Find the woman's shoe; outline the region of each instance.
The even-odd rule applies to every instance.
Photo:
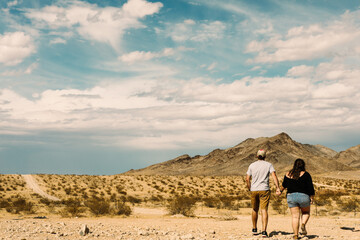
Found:
[[[261,234],[263,238],[268,238],[268,233],[266,231],[262,231]]]
[[[302,224],[301,227],[301,234],[305,236],[306,234],[307,236],[307,231],[305,225],[306,224]]]
[[[299,235],[294,235],[293,238],[294,239],[299,240],[297,239],[301,239],[297,236]]]

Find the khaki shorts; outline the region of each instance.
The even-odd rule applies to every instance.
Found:
[[[266,191],[252,191],[251,194],[251,202],[253,210],[258,211],[260,205],[260,209],[268,209],[268,207],[270,199],[270,190]]]

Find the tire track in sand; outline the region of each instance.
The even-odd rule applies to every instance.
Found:
[[[62,201],[59,198],[52,196],[44,192],[39,186],[36,181],[33,177],[33,176],[29,174],[30,175],[22,175],[22,176],[27,184],[29,188],[30,188],[36,193],[42,196],[43,197],[53,201]]]

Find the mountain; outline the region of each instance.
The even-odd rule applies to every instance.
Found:
[[[358,145],[345,150],[347,151],[342,151],[335,156],[335,158],[337,161],[350,166],[360,169],[360,145]]]
[[[250,138],[233,147],[224,150],[218,149],[214,150],[208,154],[203,156],[199,155],[192,157],[186,154],[165,162],[157,164],[141,169],[128,171],[124,174],[137,175],[208,175],[212,176],[233,175],[245,175],[249,165],[256,160],[256,152],[260,149],[266,149],[267,153],[266,160],[272,163],[278,173],[283,173],[291,169],[295,159],[300,158],[305,159],[307,170],[312,173],[321,173],[325,171],[338,171],[353,170],[353,168],[336,160],[343,158],[337,157],[337,152],[324,146],[318,145],[301,144],[293,140],[285,133],[281,133],[272,137]]]

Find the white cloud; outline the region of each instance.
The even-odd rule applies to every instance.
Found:
[[[252,71],[256,71],[261,69],[261,67],[259,66],[254,66],[254,67],[249,70]]]
[[[67,41],[65,39],[61,38],[54,38],[56,39],[52,39],[50,42],[51,45],[56,44],[66,44]]]
[[[17,5],[18,3],[18,1],[16,0],[12,1],[9,1],[7,4],[8,7],[12,7]]]
[[[268,40],[259,41],[255,40],[250,42],[247,47],[246,52],[251,53],[257,53],[254,59],[249,60],[249,62],[262,63],[267,63],[287,61],[306,60],[316,59],[324,57],[333,57],[337,55],[352,54],[359,48],[360,38],[360,23],[359,19],[360,11],[356,11],[352,13],[346,12],[338,21],[330,22],[324,26],[317,24],[306,27],[304,26],[290,28],[286,36],[275,36]]]
[[[343,78],[334,82],[315,83],[312,79],[301,77],[307,66],[300,66],[292,71],[295,76],[268,78],[262,77],[252,78],[248,77],[229,83],[217,84],[206,79],[183,80],[161,79],[147,79],[142,76],[115,83],[104,83],[90,89],[83,90],[75,89],[49,90],[34,94],[34,99],[28,100],[10,89],[3,89],[0,93],[1,112],[6,114],[0,123],[0,127],[22,131],[38,131],[46,129],[69,131],[91,131],[101,144],[116,144],[127,147],[138,148],[187,148],[197,146],[206,146],[220,138],[225,145],[237,139],[239,132],[252,136],[257,131],[262,132],[272,130],[272,135],[282,131],[284,126],[288,129],[307,129],[314,132],[318,129],[343,127],[344,122],[349,126],[357,126],[360,118],[360,103],[354,100],[360,98],[359,85],[348,85],[358,80],[359,70],[332,63],[333,70],[343,71]],[[328,66],[319,65],[314,70],[316,76]]]
[[[29,65],[26,69],[14,70],[8,70],[1,73],[0,72],[0,76],[20,76],[26,74],[31,74],[37,67],[38,69],[38,63],[36,62]]]
[[[6,33],[2,35],[0,33],[0,62],[7,66],[11,66],[16,65],[22,62],[25,58],[29,56],[35,52],[35,47],[31,36],[27,35],[23,32],[13,32],[9,33]]]
[[[124,61],[122,62],[133,63],[139,61],[145,61],[150,60],[156,58],[166,57],[174,55],[175,53],[174,49],[170,48],[166,48],[161,52],[152,52],[136,51],[126,54],[123,55],[119,57],[119,60]]]
[[[162,3],[158,2],[156,3],[148,2],[144,0],[129,0],[128,2],[123,5],[123,10],[126,15],[128,14],[133,17],[138,18],[142,18],[148,15],[151,15],[159,11],[159,10],[163,5]]]
[[[95,5],[76,1],[68,7],[48,6],[38,10],[28,10],[26,16],[30,18],[33,22],[37,24],[38,28],[45,27],[49,27],[53,29],[59,29],[64,27],[71,28],[75,28],[78,33],[85,38],[110,44],[113,48],[118,50],[120,46],[120,41],[126,29],[143,27],[139,20],[144,17],[158,12],[163,5],[159,2],[155,3],[148,2],[144,0],[130,0],[121,7],[123,8],[107,7],[101,8]]]
[[[333,84],[327,85],[323,85],[319,86],[314,90],[312,94],[315,99],[321,98],[330,99],[330,100],[346,98],[346,97],[353,96],[357,93],[357,89],[355,89],[351,86],[347,86],[341,83],[335,83]]]
[[[287,75],[287,76],[296,77],[300,76],[301,77],[309,77],[313,74],[315,69],[314,68],[313,66],[299,65],[301,66],[295,66],[288,70]]]
[[[26,74],[30,74],[34,71],[33,70],[37,69],[39,64],[36,62],[34,63],[33,63],[23,72]]]
[[[212,63],[212,64],[208,66],[207,70],[211,71],[214,70],[215,66],[216,68],[217,63],[215,62]]]
[[[169,35],[173,40],[178,42],[189,41],[201,42],[208,41],[214,39],[219,39],[223,38],[225,29],[226,29],[226,25],[222,22],[218,21],[209,22],[197,23],[193,20],[188,19],[183,22],[179,23],[174,26],[169,27],[168,32],[169,30]]]

